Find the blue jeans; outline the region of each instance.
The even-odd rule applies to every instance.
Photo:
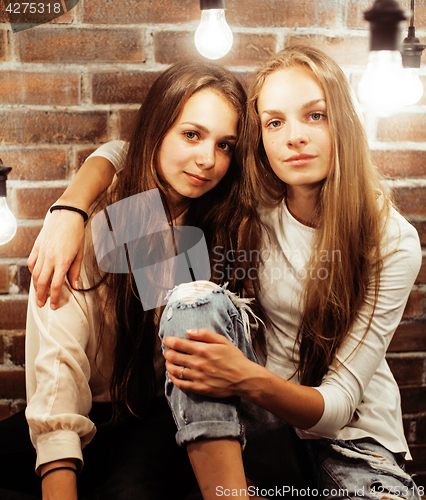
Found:
[[[365,438],[352,441],[332,440],[328,439],[310,440],[308,444],[309,451],[316,465],[317,483],[320,487],[320,493],[324,500],[330,500],[336,498],[356,500],[375,499],[387,500],[400,498],[421,500],[416,486],[411,477],[404,470],[405,459],[399,454],[394,454],[371,438]]]
[[[341,441],[325,439],[301,441],[296,435],[292,427],[262,408],[237,397],[220,399],[207,397],[179,390],[166,378],[166,395],[178,429],[176,440],[181,447],[197,439],[220,438],[235,438],[245,445],[243,456],[246,475],[259,486],[258,494],[267,498],[290,497],[311,497],[329,500],[334,498],[355,500],[400,498],[420,500],[418,492],[413,481],[404,471],[404,460],[370,438],[353,441]],[[247,305],[224,288],[207,282],[196,282],[178,286],[168,294],[169,301],[164,311],[160,325],[160,339],[170,335],[185,338],[187,329],[206,328],[223,335],[241,350],[248,359],[257,362],[257,358],[249,340],[248,330]]]
[[[309,473],[304,447],[292,428],[270,412],[239,397],[213,398],[182,391],[176,388],[167,377],[165,392],[178,429],[176,436],[177,443],[182,446],[199,439],[232,438],[239,440],[244,448],[243,457],[246,475],[257,484],[267,487],[286,484],[302,487],[307,484]],[[222,287],[212,284],[207,285],[208,289],[202,287],[206,282],[197,282],[202,288],[194,291],[193,283],[180,285],[168,294],[169,301],[163,313],[160,324],[160,337],[173,336],[187,338],[186,329],[206,328],[223,335],[241,350],[248,359],[257,363],[257,358],[249,339],[249,329],[246,303]]]

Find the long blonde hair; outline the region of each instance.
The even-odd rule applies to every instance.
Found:
[[[346,337],[362,306],[368,292],[374,290],[373,312],[377,299],[382,265],[381,242],[392,202],[388,190],[384,189],[382,177],[373,164],[361,115],[351,87],[340,67],[322,51],[306,46],[295,46],[284,50],[273,56],[258,70],[249,92],[245,142],[248,148],[246,168],[250,171],[253,186],[262,204],[270,207],[277,206],[286,196],[286,184],[277,177],[270,166],[263,145],[257,105],[259,94],[266,79],[272,73],[296,66],[302,66],[310,71],[323,88],[327,104],[327,113],[332,142],[332,151],[330,171],[320,191],[315,216],[317,231],[309,266],[315,276],[319,269],[328,279],[307,279],[304,288],[302,316],[298,334],[300,358],[298,370],[300,382],[305,385],[316,386],[320,384],[330,365],[335,362],[336,352]],[[321,255],[339,255],[338,261],[329,258],[321,262]]]

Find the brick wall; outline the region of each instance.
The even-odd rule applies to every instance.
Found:
[[[198,0],[129,0],[125,2],[106,0],[81,0],[74,9],[52,22],[30,30],[13,33],[0,4],[0,156],[4,163],[13,167],[8,183],[8,202],[18,219],[18,232],[10,243],[0,247],[0,420],[25,406],[24,361],[24,333],[27,296],[30,277],[26,264],[26,259],[41,226],[46,209],[60,194],[88,154],[101,143],[126,136],[128,123],[155,77],[171,63],[183,57],[198,57],[193,44],[193,36],[200,16]],[[361,14],[373,4],[372,0],[228,0],[227,18],[234,33],[234,48],[222,61],[245,78],[268,55],[290,44],[303,43],[313,45],[330,54],[345,70],[354,85],[359,81],[368,57],[368,28]],[[399,115],[368,124],[376,163],[395,188],[400,208],[419,231],[422,242],[426,246],[426,94],[420,103]],[[409,471],[418,473],[418,484],[426,486],[426,337],[425,312],[426,268],[424,264],[411,295],[402,322],[391,345],[388,357],[390,365],[401,388],[405,427],[414,460],[408,467]],[[426,43],[426,6],[423,0],[415,2],[417,35]],[[422,80],[426,86],[426,56],[423,56]],[[400,0],[402,7],[409,8],[409,0]]]

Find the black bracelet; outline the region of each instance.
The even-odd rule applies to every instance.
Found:
[[[51,207],[50,210],[51,213],[56,210],[66,210],[76,212],[83,216],[84,221],[85,223],[88,219],[88,216],[86,212],[78,208],[70,206],[60,205],[55,205]]]
[[[70,470],[74,472],[77,476],[77,471],[75,468],[67,466],[63,466],[59,467],[53,468],[44,473],[41,477],[41,480],[43,480],[46,476],[52,472],[59,470]]]

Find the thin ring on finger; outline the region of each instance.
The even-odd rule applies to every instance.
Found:
[[[184,369],[185,371],[186,367],[181,367],[181,370],[179,375],[179,379],[183,380],[182,379],[184,378],[183,373],[184,375]]]

